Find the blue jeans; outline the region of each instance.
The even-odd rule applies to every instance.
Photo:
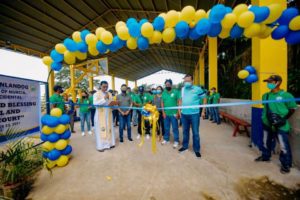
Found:
[[[178,121],[176,117],[171,115],[171,116],[166,115],[166,118],[164,120],[164,127],[165,131],[164,138],[165,141],[169,141],[170,139],[170,127],[172,123],[172,128],[174,136],[174,140],[175,142],[179,142],[179,136]]]
[[[280,146],[281,151],[280,154],[279,159],[283,167],[291,167],[292,165],[292,155],[288,138],[288,132],[283,131],[279,130],[275,131],[270,128],[271,127],[264,126],[264,130],[263,145],[261,148],[262,153],[262,157],[265,159],[270,159],[271,157],[271,153],[274,147],[274,144],[276,144],[276,138],[278,138],[278,142]]]
[[[213,117],[213,121],[217,123],[220,123],[219,108],[217,107],[213,107],[211,108]]]
[[[199,113],[197,114],[192,114],[188,115],[182,114],[181,119],[182,119],[183,133],[183,148],[188,149],[189,145],[189,134],[190,126],[192,127],[193,141],[193,150],[196,152],[200,152],[200,142],[199,129],[200,121],[199,117]]]
[[[81,127],[81,131],[84,132],[84,125],[86,121],[88,130],[89,131],[91,130],[90,123],[90,117],[91,113],[90,112],[84,113],[79,112],[81,113],[79,113],[80,117]]]
[[[120,140],[123,140],[123,131],[126,125],[127,127],[127,131],[128,139],[131,139],[131,114],[129,113],[128,115],[124,115],[124,117],[120,112],[119,115],[119,136]]]

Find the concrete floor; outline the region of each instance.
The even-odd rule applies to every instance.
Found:
[[[138,147],[139,141],[135,140],[136,132],[136,127],[133,128],[135,142],[126,141],[122,144],[117,141],[116,148],[102,153],[95,150],[95,143],[94,136],[81,137],[79,131],[71,137],[71,144],[73,148],[73,158],[66,167],[54,169],[52,178],[47,170],[42,170],[37,179],[29,198],[40,200],[48,199],[63,200],[69,199],[76,200],[128,200],[181,200],[185,199],[192,200],[204,199],[208,196],[214,199],[226,199],[230,200],[241,199],[236,191],[236,187],[243,178],[259,178],[266,175],[272,180],[289,187],[293,187],[300,182],[300,171],[295,168],[291,168],[291,173],[283,176],[279,171],[278,155],[274,156],[271,163],[257,163],[253,161],[260,153],[254,148],[248,148],[249,140],[244,134],[234,138],[232,136],[233,127],[225,124],[218,126],[207,121],[201,121],[200,131],[202,150],[202,159],[197,159],[191,149],[181,154],[170,145],[162,146],[158,143],[157,154],[152,154],[150,140],[146,141],[144,146]],[[76,130],[80,130],[77,122]]]

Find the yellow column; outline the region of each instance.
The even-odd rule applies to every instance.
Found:
[[[115,90],[115,75],[113,73],[111,76],[112,88],[112,90]]]
[[[91,92],[94,88],[94,84],[93,80],[94,82],[93,76],[90,76],[89,79],[89,89]]]
[[[49,76],[48,83],[49,96],[50,98],[53,94],[54,83],[55,77],[54,71],[52,70]],[[50,72],[51,68],[52,67],[48,66],[48,73]]]
[[[75,72],[74,65],[70,65],[70,71],[71,85],[71,89],[72,99],[75,103],[76,102],[76,98],[75,83]]]
[[[135,88],[137,88],[137,81],[135,79]]]
[[[209,56],[208,54],[209,68],[209,88],[210,90],[213,86],[214,87],[218,90],[218,79],[217,62],[217,38],[213,38],[209,37],[208,40],[208,50]]]
[[[199,78],[198,74],[199,76],[198,67],[196,64],[195,71],[195,78],[194,76],[195,80],[195,84],[198,85],[199,83]]]
[[[199,58],[199,82],[201,86],[205,86],[205,68],[204,64],[205,66],[204,56],[204,52],[202,53],[200,53]]]
[[[126,78],[125,83],[128,87],[128,79],[127,80]]]

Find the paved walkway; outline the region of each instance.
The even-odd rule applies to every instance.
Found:
[[[248,148],[249,140],[244,134],[235,138],[231,137],[233,128],[225,124],[218,126],[207,121],[202,121],[200,130],[202,150],[202,159],[197,159],[191,149],[181,154],[170,145],[162,146],[158,143],[158,150],[156,154],[152,154],[150,140],[146,141],[144,146],[138,147],[139,141],[135,140],[136,132],[136,127],[134,127],[134,143],[127,140],[122,144],[117,143],[116,148],[102,153],[95,150],[95,143],[94,136],[81,137],[78,130],[72,137],[71,144],[74,148],[73,157],[67,167],[54,169],[52,178],[46,170],[42,170],[29,197],[38,200],[50,199],[61,200],[71,199],[76,200],[161,200],[188,200],[209,199],[204,196],[216,199],[241,199],[236,191],[236,187],[243,178],[259,178],[263,176],[267,176],[274,181],[289,187],[293,187],[300,182],[300,171],[293,167],[289,175],[282,175],[279,171],[278,156],[274,156],[271,163],[257,163],[253,161],[259,154],[256,148]],[[75,127],[79,130],[78,122]]]

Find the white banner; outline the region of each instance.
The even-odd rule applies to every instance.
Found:
[[[21,78],[9,77],[0,75],[0,144],[9,140],[14,139],[18,137],[39,132],[40,128],[40,113],[41,109],[40,102],[40,86],[39,82],[35,81],[20,79]],[[14,134],[6,134],[11,131]]]

